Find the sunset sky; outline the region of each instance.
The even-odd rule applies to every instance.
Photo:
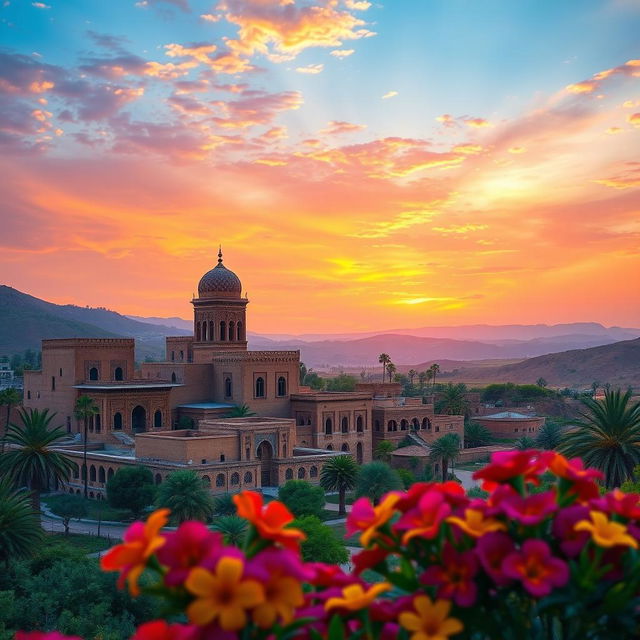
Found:
[[[225,0],[215,3],[192,0],[7,0],[0,7],[0,282],[54,302],[107,307],[126,314],[191,317],[191,296],[201,275],[215,264],[218,244],[222,242],[226,265],[239,275],[250,299],[250,330],[261,332],[336,332],[451,324],[598,321],[607,325],[640,326],[640,3],[636,0],[380,0]]]

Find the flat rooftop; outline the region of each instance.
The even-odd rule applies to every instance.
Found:
[[[85,390],[115,390],[148,389],[146,390],[160,389],[185,386],[179,383],[163,382],[153,382],[134,381],[130,382],[126,382],[112,383],[108,382],[102,383],[98,382],[92,383],[83,383],[78,385],[74,385],[73,388]]]
[[[202,402],[200,403],[191,403],[178,405],[178,408],[187,409],[231,409],[237,406],[231,403],[217,402]]]

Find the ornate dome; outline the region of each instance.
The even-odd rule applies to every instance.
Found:
[[[235,273],[223,266],[222,253],[219,249],[218,258],[218,265],[203,275],[198,285],[198,293],[200,297],[241,297],[242,289],[241,281]]]

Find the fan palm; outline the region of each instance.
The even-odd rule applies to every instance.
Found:
[[[598,469],[604,473],[606,486],[610,488],[620,486],[623,482],[631,477],[634,467],[640,463],[640,403],[630,404],[632,393],[630,389],[623,393],[618,389],[605,391],[604,399],[598,400],[586,397],[582,402],[588,410],[581,413],[583,418],[575,428],[566,433],[560,446],[560,452],[572,457],[581,457],[585,465]]]
[[[404,486],[399,474],[387,464],[380,461],[373,461],[373,462],[363,465],[358,476],[355,494],[357,498],[365,496],[371,499],[374,504],[378,504],[380,500],[386,493],[396,490],[402,490]]]
[[[213,514],[217,516],[224,516],[236,514],[236,507],[231,494],[223,494],[216,497],[213,502]]]
[[[460,440],[457,434],[451,433],[443,436],[434,441],[430,446],[430,450],[429,459],[431,463],[436,463],[440,461],[442,466],[442,481],[445,482],[448,477],[448,473],[449,463],[455,461],[458,457],[460,453]]]
[[[40,512],[40,493],[47,486],[50,479],[66,481],[77,465],[63,454],[52,447],[58,441],[66,437],[65,431],[59,426],[50,429],[50,425],[56,414],[49,414],[47,409],[40,411],[36,409],[21,409],[19,413],[22,425],[10,424],[6,436],[6,442],[12,448],[0,457],[0,471],[19,486],[28,486],[31,491],[33,509]]]
[[[339,515],[346,515],[346,492],[353,489],[356,484],[360,469],[355,460],[351,456],[343,455],[330,459],[324,466],[321,472],[320,481],[321,487],[326,491],[337,491],[339,495]]]
[[[159,488],[156,502],[159,507],[166,507],[171,509],[171,519],[178,525],[188,520],[197,520],[205,522],[213,515],[213,501],[210,493],[203,483],[201,478],[194,472],[190,470],[180,470],[169,474]]]
[[[438,412],[450,415],[464,415],[467,413],[469,406],[468,400],[466,398],[467,389],[465,383],[454,384],[449,382],[442,391],[442,396],[438,403]]]
[[[562,428],[556,422],[546,422],[540,429],[536,437],[536,446],[543,449],[550,450],[556,449],[560,445],[562,438]]]
[[[381,353],[379,356],[378,362],[382,364],[383,368],[383,376],[382,381],[384,384],[385,380],[385,375],[387,370],[387,366],[391,361],[391,359],[389,355],[385,353]]]
[[[23,490],[14,488],[9,478],[1,478],[0,483],[0,560],[7,566],[9,559],[28,557],[36,549],[42,538],[42,530],[39,519],[39,515],[31,506],[28,494]]]
[[[383,440],[379,442],[374,451],[374,458],[381,461],[386,462],[390,462],[392,453],[396,448],[393,442],[387,440]]]
[[[241,547],[244,541],[247,527],[247,521],[239,516],[233,515],[218,517],[211,526],[212,529],[219,532],[223,535],[225,544]]]
[[[468,422],[464,427],[464,446],[467,448],[472,448],[490,445],[494,440],[494,436],[488,428],[477,422]]]
[[[10,420],[11,409],[21,401],[21,394],[16,388],[8,388],[0,392],[0,405],[6,406],[6,415],[1,445],[0,453],[4,453],[5,445],[5,439]]]
[[[536,441],[532,438],[525,435],[518,439],[515,443],[515,447],[516,449],[524,451],[536,448]]]
[[[89,396],[82,395],[77,398],[74,409],[74,415],[77,420],[82,420],[84,424],[83,441],[83,458],[82,475],[84,486],[84,497],[88,499],[88,477],[87,456],[88,434],[88,425],[91,418],[99,413],[99,408]]]
[[[240,417],[246,417],[255,416],[256,414],[247,404],[238,405],[233,407],[227,417],[233,418]]]
[[[407,374],[409,378],[410,382],[410,384],[413,388],[414,380],[415,376],[419,374],[418,373],[415,369],[410,369]]]

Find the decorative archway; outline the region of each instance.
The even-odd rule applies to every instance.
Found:
[[[271,461],[273,457],[273,447],[269,441],[263,440],[259,445],[257,449],[257,457],[261,463],[261,486],[271,486]]]
[[[133,409],[132,414],[132,430],[134,433],[138,433],[146,431],[146,412],[145,408],[139,405]]]

